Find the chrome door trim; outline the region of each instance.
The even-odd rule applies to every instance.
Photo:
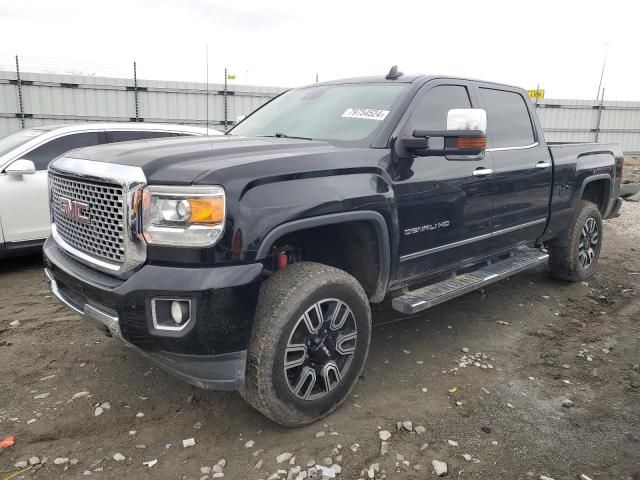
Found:
[[[423,256],[466,245],[478,241],[484,240],[514,231],[526,228],[547,222],[547,218],[544,218],[500,230],[486,234],[443,245],[401,256],[400,259],[401,262],[418,258]]]
[[[498,147],[488,148],[484,151],[488,152],[503,151],[517,150],[521,150],[533,148],[539,145],[539,142],[535,142],[533,143],[525,146],[503,147]]]

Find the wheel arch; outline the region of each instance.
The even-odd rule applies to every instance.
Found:
[[[266,259],[276,242],[287,235],[302,232],[319,227],[336,226],[352,224],[359,222],[364,222],[372,227],[375,233],[379,265],[377,277],[374,288],[367,292],[371,302],[376,303],[381,302],[385,296],[389,280],[391,260],[390,243],[387,224],[383,216],[375,211],[355,211],[351,212],[343,212],[296,220],[282,224],[274,228],[264,237],[256,254],[256,260],[260,261]]]
[[[596,205],[600,211],[603,218],[606,216],[606,212],[610,209],[613,184],[611,175],[604,173],[588,175],[584,178],[576,189],[572,200],[573,212],[568,216],[567,220],[573,223],[579,213],[580,201],[585,200],[590,201]],[[559,236],[546,240],[545,243],[550,246],[567,246],[569,239],[570,228],[566,228]]]
[[[583,200],[588,200],[597,205],[603,217],[603,219],[608,209],[612,194],[613,183],[610,174],[598,174],[586,177],[582,183],[577,201]]]

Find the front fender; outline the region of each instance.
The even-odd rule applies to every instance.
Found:
[[[387,182],[379,175],[373,172],[358,172],[324,177],[306,178],[267,183],[253,187],[243,195],[239,203],[235,234],[241,236],[243,247],[242,258],[247,261],[261,261],[268,256],[275,241],[284,234],[315,227],[346,222],[365,221],[372,224],[376,232],[381,265],[376,289],[371,301],[380,301],[385,295],[391,269],[392,237],[394,213],[393,193]]]
[[[236,233],[241,230],[244,258],[253,261],[266,235],[275,228],[286,223],[301,219],[359,210],[371,210],[382,215],[386,223],[390,224],[393,201],[393,192],[382,177],[374,173],[355,173],[317,178],[304,178],[271,183],[255,186],[244,195],[239,202],[235,224]]]

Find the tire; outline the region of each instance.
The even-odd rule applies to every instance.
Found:
[[[371,314],[367,297],[359,282],[344,271],[318,263],[299,262],[277,272],[262,284],[248,354],[245,385],[241,394],[250,405],[275,422],[290,427],[306,425],[323,418],[337,408],[349,394],[361,373],[368,353],[371,331]]]
[[[582,200],[574,220],[570,228],[568,245],[563,247],[551,245],[549,249],[549,264],[552,276],[558,279],[574,282],[583,281],[592,276],[595,271],[601,250],[603,238],[603,225],[601,213],[596,205],[586,200]]]

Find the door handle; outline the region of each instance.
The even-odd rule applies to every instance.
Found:
[[[551,167],[551,163],[549,162],[541,161],[536,164],[536,168],[541,169],[545,169]]]
[[[473,176],[479,176],[481,177],[489,175],[492,173],[492,169],[484,168],[485,167],[480,167],[473,171]]]

